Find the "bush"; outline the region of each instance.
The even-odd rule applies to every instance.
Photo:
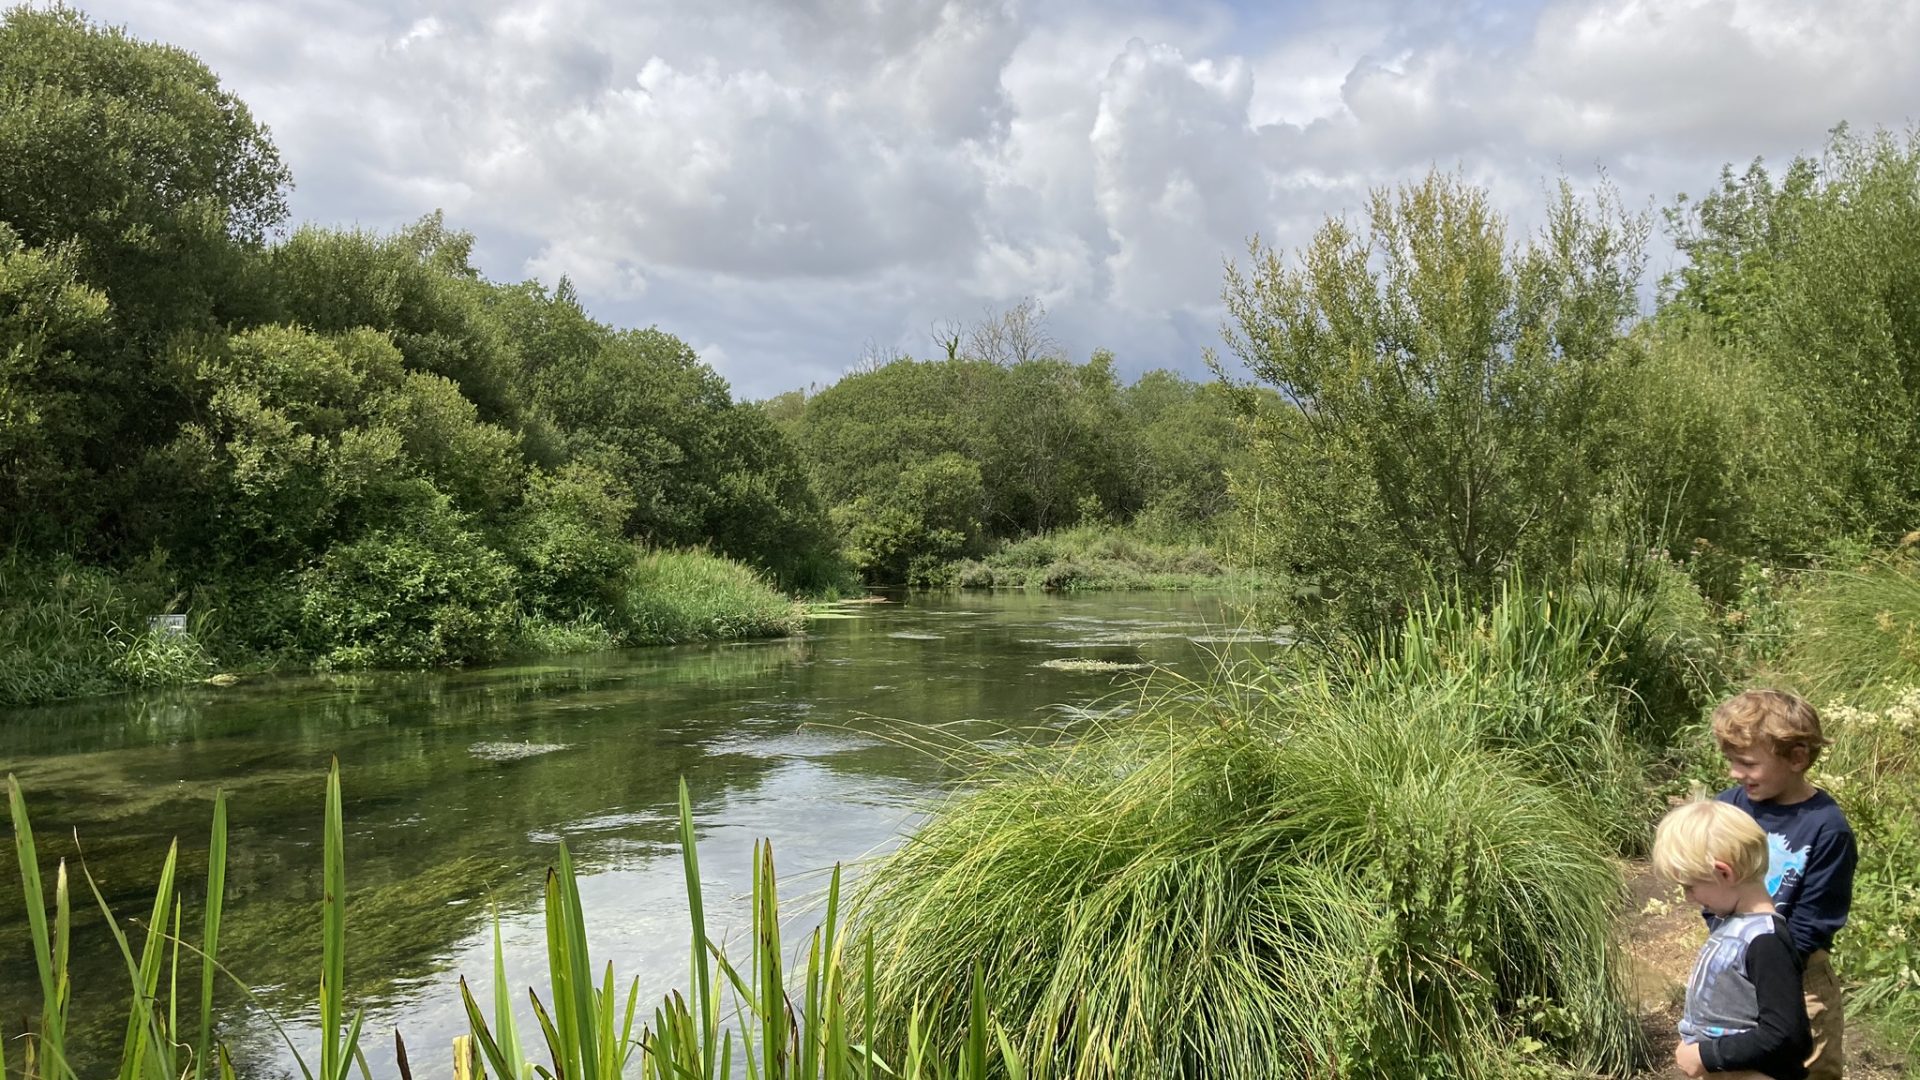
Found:
[[[663,644],[702,640],[776,636],[792,632],[797,625],[794,606],[745,565],[701,551],[659,551],[641,555],[626,574],[620,613],[623,637],[629,644]]]
[[[412,525],[377,529],[354,541],[333,547],[301,581],[302,630],[306,647],[324,665],[339,667],[412,667],[486,660],[499,656],[509,643],[519,616],[513,567],[466,528],[443,499],[420,508]]]
[[[1256,677],[1205,688],[1182,686],[1072,749],[1029,752],[955,800],[867,877],[858,917],[875,936],[880,1019],[897,1027],[924,998],[934,1030],[948,1030],[968,1007],[959,989],[977,963],[1004,1018],[1027,1018],[1009,1034],[1026,1060],[1109,1075],[1263,1078],[1292,1071],[1304,1075],[1483,1077],[1511,1075],[1516,1047],[1532,1047],[1584,1070],[1623,1071],[1634,1055],[1637,1034],[1622,989],[1613,923],[1623,890],[1607,837],[1536,759],[1486,745],[1481,703],[1446,687],[1358,693]]]

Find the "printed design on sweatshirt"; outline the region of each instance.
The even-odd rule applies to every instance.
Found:
[[[1769,865],[1765,884],[1770,896],[1777,897],[1790,876],[1804,876],[1811,844],[1797,849],[1792,848],[1783,834],[1769,832],[1767,836],[1769,856]]]

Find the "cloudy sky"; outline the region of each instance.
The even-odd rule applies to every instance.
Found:
[[[385,230],[437,208],[478,236],[477,260],[493,279],[571,277],[594,315],[621,325],[655,324],[688,340],[748,398],[833,380],[869,345],[930,355],[929,327],[1035,296],[1049,309],[1052,334],[1076,357],[1108,346],[1129,373],[1163,365],[1197,371],[1201,350],[1219,341],[1221,265],[1254,233],[1291,247],[1327,216],[1353,212],[1370,186],[1414,177],[1436,163],[1480,181],[1521,225],[1538,214],[1544,182],[1563,173],[1584,185],[1605,170],[1633,206],[1707,188],[1724,162],[1818,151],[1836,121],[1907,130],[1920,116],[1920,5],[1908,0],[1285,0],[1268,3],[1006,0],[93,0],[91,16],[197,52],[270,128],[296,178],[295,219]]]

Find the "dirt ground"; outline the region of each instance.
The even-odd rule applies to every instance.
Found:
[[[1697,910],[1681,901],[1676,891],[1665,885],[1643,864],[1631,870],[1633,915],[1629,925],[1628,942],[1633,968],[1633,979],[1642,1024],[1655,1051],[1664,1060],[1677,1038],[1675,1031],[1693,958],[1705,937],[1705,928]],[[1848,1026],[1846,1080],[1885,1080],[1908,1077],[1907,1065],[1870,1042],[1857,1027]],[[1635,1080],[1685,1080],[1682,1074],[1670,1063]]]

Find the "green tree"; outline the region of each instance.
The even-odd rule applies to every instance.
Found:
[[[109,336],[111,311],[105,295],[79,282],[72,244],[46,249],[27,248],[9,226],[0,222],[0,519],[8,522],[12,535],[0,536],[0,541],[38,550],[62,545],[96,513],[91,486],[84,482],[91,443],[108,418],[94,414],[100,403],[92,391],[93,375],[85,361]]]
[[[1269,549],[1285,570],[1330,592],[1347,612],[1366,619],[1386,614],[1430,572],[1484,593],[1512,567],[1562,557],[1585,521],[1600,473],[1603,381],[1633,315],[1646,225],[1606,198],[1587,208],[1563,184],[1540,236],[1509,252],[1506,225],[1481,191],[1437,171],[1418,183],[1373,193],[1365,230],[1329,220],[1294,264],[1254,241],[1251,272],[1230,268],[1226,288],[1230,344],[1255,375],[1292,402],[1292,422],[1270,426],[1262,459],[1274,501]]]
[[[1770,392],[1793,404],[1777,411],[1778,423],[1749,433],[1781,446],[1770,459],[1787,468],[1766,477],[1754,543],[1777,554],[1804,550],[1820,536],[1843,532],[1892,541],[1920,521],[1920,250],[1911,241],[1920,231],[1920,138],[1854,134],[1837,128],[1821,160],[1796,159],[1776,182],[1758,162],[1737,180],[1724,173],[1721,189],[1695,204],[1683,202],[1669,216],[1689,260],[1662,317],[1682,329],[1700,324],[1757,370]]]
[[[266,131],[202,63],[182,49],[134,40],[118,29],[96,26],[74,9],[20,7],[0,16],[0,214],[30,246],[45,247],[74,240],[83,277],[109,294],[124,330],[142,339],[223,316],[244,270],[243,249],[257,246],[285,217],[289,175]]]
[[[521,360],[493,302],[492,289],[471,264],[472,235],[448,228],[438,211],[390,235],[304,227],[271,251],[269,263],[279,317],[328,335],[368,327],[388,334],[410,368],[451,379],[487,420],[513,428],[522,425],[522,399],[515,386]]]
[[[835,516],[846,535],[850,558],[867,579],[887,584],[940,584],[944,566],[954,560],[977,552],[981,536],[985,494],[978,462],[950,452],[908,466],[901,471],[895,484],[885,491],[864,494],[836,510]]]

